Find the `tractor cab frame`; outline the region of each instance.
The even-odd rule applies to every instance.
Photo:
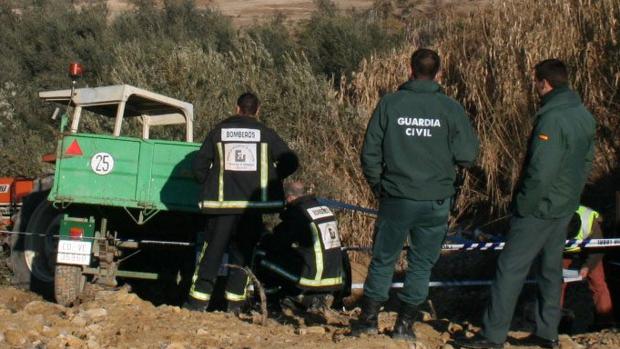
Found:
[[[121,136],[122,120],[128,117],[137,117],[142,124],[142,139],[149,139],[151,126],[160,126],[186,124],[186,133],[185,138],[186,142],[193,142],[193,105],[170,97],[129,85],[119,85],[88,88],[71,89],[39,92],[39,96],[43,101],[54,102],[73,106],[72,120],[70,128],[70,133],[78,133],[82,112],[86,110],[101,115],[114,118],[114,125],[113,136]]]

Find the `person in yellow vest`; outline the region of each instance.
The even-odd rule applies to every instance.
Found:
[[[593,301],[595,306],[597,327],[608,327],[614,324],[613,307],[609,291],[605,279],[604,267],[602,261],[603,257],[603,253],[594,253],[583,250],[579,247],[566,247],[563,262],[564,268],[575,269],[579,269],[579,274],[582,278],[587,279],[589,287],[592,293]],[[568,233],[567,238],[579,240],[592,239],[602,239],[603,235],[601,227],[602,219],[598,212],[586,206],[579,206],[572,219],[568,227]],[[562,286],[561,303],[563,307],[564,299],[567,284],[565,282]]]

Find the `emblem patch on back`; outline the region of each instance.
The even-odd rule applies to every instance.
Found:
[[[329,222],[323,223],[318,225],[323,243],[326,250],[334,248],[339,248],[341,245],[336,221],[331,221],[333,222]]]
[[[224,150],[225,154],[224,165],[224,169],[230,171],[257,171],[257,145],[254,143],[227,143]]]

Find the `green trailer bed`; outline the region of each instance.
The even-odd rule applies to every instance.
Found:
[[[58,148],[56,172],[54,185],[48,200],[63,204],[77,203],[130,208],[151,209],[167,211],[199,212],[198,203],[200,190],[192,175],[191,168],[193,154],[199,149],[200,144],[194,143],[144,139],[90,134],[71,134],[63,137]]]

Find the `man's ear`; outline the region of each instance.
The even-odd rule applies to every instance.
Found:
[[[414,79],[414,71],[413,67],[410,66],[412,65],[408,65],[409,78],[410,80]]]
[[[437,73],[434,80],[438,82],[442,82],[444,75],[443,76],[443,71],[441,68]]]
[[[257,117],[258,119],[259,115],[261,109],[260,104],[257,108],[255,115],[256,119]]]
[[[235,106],[235,113],[236,115],[240,115],[241,110],[239,106]]]

